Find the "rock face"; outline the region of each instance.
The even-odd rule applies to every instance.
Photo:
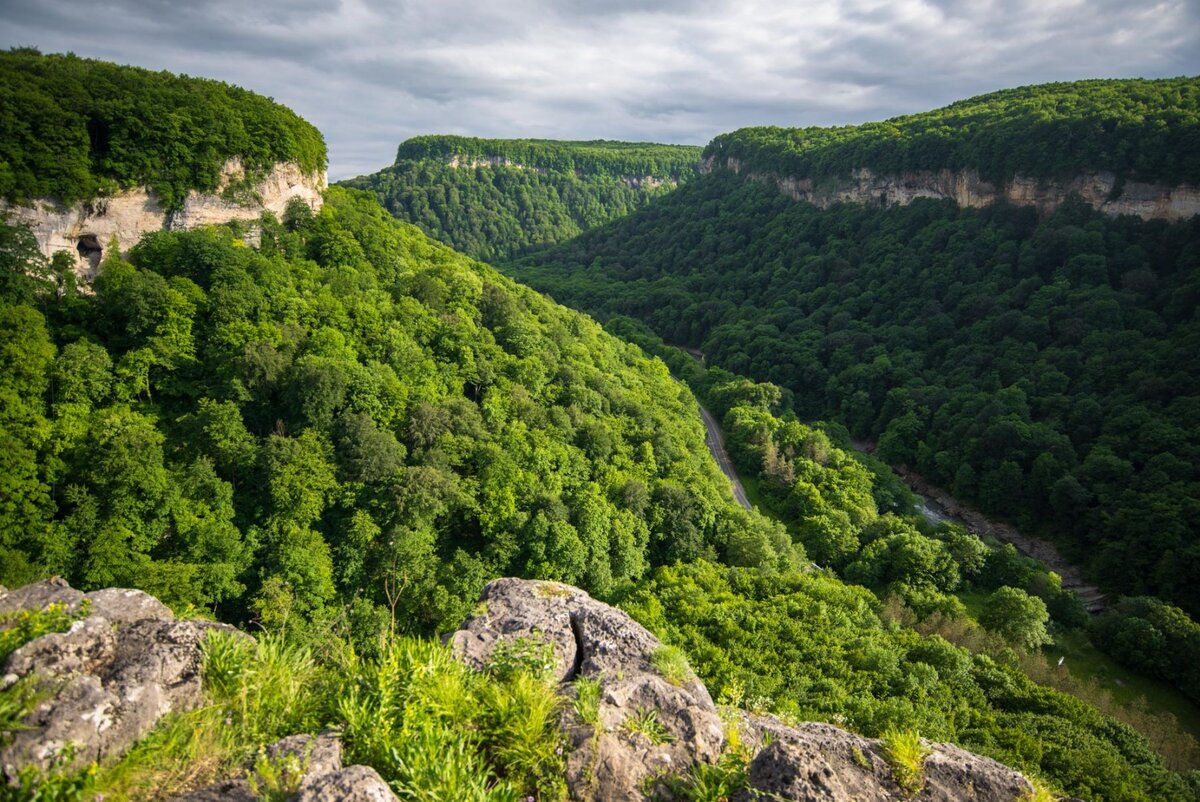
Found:
[[[574,800],[672,799],[672,780],[693,773],[699,764],[716,764],[727,747],[726,734],[736,728],[747,765],[748,786],[733,798],[745,802],[766,799],[812,802],[1016,802],[1029,796],[1032,785],[1018,772],[949,744],[924,742],[921,788],[911,795],[896,782],[884,744],[819,722],[789,726],[774,718],[716,707],[703,684],[672,656],[654,636],[621,611],[596,601],[579,589],[552,582],[500,578],[486,586],[478,610],[449,640],[462,661],[478,669],[486,669],[500,647],[527,639],[545,643],[553,657],[547,668],[565,699],[560,723],[569,745],[565,779]],[[110,589],[84,594],[53,578],[9,593],[0,587],[0,629],[11,625],[11,614],[57,605],[82,615],[66,632],[46,634],[16,649],[4,663],[0,688],[29,677],[47,695],[0,750],[0,764],[10,779],[25,765],[48,766],[69,742],[75,745],[73,765],[121,755],[166,713],[201,703],[201,641],[218,623],[176,620],[164,605],[141,591]],[[291,736],[266,747],[264,758],[274,764],[273,776],[284,779],[290,802],[393,802],[397,798],[372,767],[344,765],[336,732]],[[261,797],[255,765],[246,766],[222,781],[180,797],[175,802],[250,802]]]
[[[583,720],[574,706],[568,706],[562,721],[572,748],[567,760],[567,781],[573,798],[580,800],[629,800],[671,796],[661,777],[690,770],[696,763],[715,763],[725,746],[725,726],[737,727],[743,744],[756,754],[749,766],[749,787],[739,797],[746,802],[756,799],[796,800],[800,802],[900,802],[909,798],[929,802],[1015,802],[1031,792],[1031,784],[1014,770],[947,744],[923,742],[929,753],[923,764],[923,788],[911,797],[894,781],[883,744],[822,723],[806,723],[792,728],[773,718],[728,710],[725,723],[704,687],[695,677],[673,677],[679,684],[672,684],[654,665],[662,644],[626,614],[595,600],[576,588],[552,582],[500,579],[484,588],[479,609],[449,640],[462,661],[482,670],[498,645],[524,638],[543,641],[554,651],[552,671],[564,696],[575,696],[580,678],[601,683],[600,700],[594,724]],[[652,718],[660,725],[656,735],[644,723]]]
[[[225,223],[231,220],[256,221],[265,210],[281,216],[292,197],[301,198],[315,210],[320,208],[322,191],[327,183],[325,175],[306,175],[295,164],[280,164],[247,191],[238,193],[241,203],[226,199],[221,194],[242,178],[245,171],[238,159],[226,163],[215,195],[191,191],[179,210],[168,213],[156,196],[143,187],[66,208],[49,198],[36,201],[29,206],[8,207],[0,200],[0,214],[6,214],[10,222],[28,224],[47,258],[59,251],[66,251],[77,257],[76,273],[86,281],[92,280],[110,242],[115,236],[122,251],[134,245],[148,232],[164,230],[185,230],[205,225]]]
[[[745,174],[751,179],[773,184],[794,200],[811,202],[822,209],[843,201],[883,207],[909,204],[917,198],[953,199],[960,206],[983,207],[1003,198],[1018,205],[1034,205],[1042,215],[1053,212],[1074,192],[1088,204],[1110,216],[1135,215],[1145,219],[1161,218],[1172,221],[1186,219],[1200,213],[1200,187],[1185,185],[1175,186],[1128,181],[1117,191],[1117,177],[1109,172],[1086,173],[1067,181],[1045,181],[1019,176],[999,186],[983,180],[975,170],[910,171],[897,174],[878,174],[867,168],[858,168],[845,178],[814,182],[811,178],[752,172]],[[702,164],[701,172],[723,169],[736,173],[742,172],[739,160],[730,156],[722,165],[711,157]]]
[[[335,772],[324,774],[303,785],[299,793],[295,798],[295,802],[393,802],[397,799],[388,786],[374,769],[361,765],[356,765]]]
[[[295,793],[289,798],[294,802],[394,802],[396,798],[386,783],[374,769],[360,765],[343,767],[340,742],[334,733],[326,732],[317,736],[293,734],[266,748],[266,759],[278,764],[290,759],[299,767],[301,775]],[[177,798],[174,802],[254,802],[262,798],[247,779],[228,779]]]
[[[502,578],[487,585],[481,597],[481,612],[468,620],[450,639],[455,650],[467,664],[483,669],[496,646],[520,638],[538,639],[552,646],[555,655],[554,674],[561,683],[577,682],[580,678],[601,683],[596,724],[584,721],[572,711],[564,722],[572,749],[568,758],[567,779],[573,798],[591,800],[639,800],[654,786],[656,777],[685,770],[697,761],[714,763],[724,747],[724,731],[718,712],[703,684],[690,676],[673,685],[652,664],[653,657],[663,647],[659,640],[621,611],[596,601],[579,589],[556,583]]]
[[[54,603],[76,613],[89,604],[90,614],[74,623],[66,632],[46,634],[27,643],[10,654],[1,671],[0,687],[8,687],[28,676],[49,696],[23,720],[23,725],[0,751],[0,766],[9,777],[27,763],[47,767],[69,743],[74,744],[74,766],[124,752],[168,712],[190,708],[201,701],[201,644],[210,630],[231,628],[205,621],[177,621],[167,607],[141,591],[110,589],[85,594],[71,588],[58,578],[0,594],[0,614],[43,609]]]
[[[803,802],[901,802],[906,799],[927,802],[993,802],[1019,800],[1030,793],[1031,785],[1021,774],[990,759],[975,755],[952,745],[921,741],[929,752],[922,765],[924,781],[921,790],[913,796],[905,792],[893,778],[883,742],[861,737],[824,723],[805,723],[790,728],[774,718],[742,714],[739,724],[747,743],[760,750],[749,766],[750,790],[739,797],[744,802],[760,798],[793,800]]]

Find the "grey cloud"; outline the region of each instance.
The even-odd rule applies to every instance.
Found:
[[[1200,73],[1200,11],[1192,0],[1166,0],[1150,6],[1119,0],[803,0],[516,0],[492,4],[474,0],[203,0],[0,0],[0,46],[26,45],[226,80],[274,97],[312,121],[327,135],[333,178],[370,172],[391,162],[398,142],[414,134],[439,132],[582,139],[611,138],[703,143],[719,132],[749,125],[848,124],[930,109],[970,95],[1019,84],[1090,77],[1158,76]]]

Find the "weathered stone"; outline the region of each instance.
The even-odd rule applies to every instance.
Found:
[[[480,671],[486,667],[495,648],[502,643],[528,638],[542,641],[553,648],[557,663],[554,676],[561,681],[571,678],[576,670],[577,644],[571,621],[571,612],[578,607],[582,599],[591,599],[583,591],[560,583],[505,578],[492,581],[483,590],[477,610],[449,640],[462,662]]]
[[[1019,799],[1029,793],[1031,786],[1021,774],[991,759],[974,754],[951,744],[930,743],[931,752],[923,764],[925,785],[918,799],[933,802],[953,802],[958,799],[964,802]]]
[[[114,239],[122,251],[128,250],[150,231],[185,230],[237,220],[255,223],[265,210],[281,216],[291,198],[300,198],[315,210],[320,208],[327,179],[324,173],[307,175],[296,164],[280,163],[257,181],[242,203],[223,197],[224,191],[246,179],[246,171],[238,158],[232,158],[224,166],[215,192],[190,191],[179,210],[168,212],[159,198],[145,186],[66,207],[50,198],[34,199],[26,205],[14,206],[0,198],[0,215],[7,216],[9,223],[27,223],[46,257],[64,250],[77,259],[76,271],[86,282],[94,279],[105,250]]]
[[[66,581],[57,576],[49,579],[27,585],[21,588],[0,593],[0,631],[8,629],[12,624],[3,620],[9,614],[24,610],[44,610],[52,604],[62,604],[69,610],[76,610],[86,595],[70,587]]]
[[[133,589],[108,588],[88,593],[85,597],[90,603],[90,615],[103,617],[115,625],[124,625],[147,619],[170,620],[174,618],[172,611],[164,604],[154,597],[142,591]]]
[[[773,185],[794,200],[809,202],[821,208],[848,202],[880,207],[907,205],[920,198],[952,199],[961,207],[986,206],[1001,200],[1017,205],[1035,206],[1042,215],[1050,214],[1074,194],[1097,210],[1109,216],[1136,215],[1145,220],[1159,218],[1171,221],[1185,220],[1200,213],[1200,187],[1184,184],[1173,186],[1128,180],[1119,181],[1115,174],[1105,171],[1085,172],[1063,180],[1044,180],[1018,175],[999,185],[983,180],[975,169],[914,170],[892,173],[878,173],[868,168],[853,169],[839,177],[814,182],[811,177],[782,175],[768,172],[744,172],[740,160],[729,156],[722,162],[718,157],[710,157],[701,164],[701,173],[721,169],[743,174],[749,179]]]
[[[389,787],[375,770],[366,766],[356,765],[331,773],[325,774],[306,784],[295,798],[295,802],[392,802],[397,799]]]
[[[904,797],[892,780],[886,764],[879,766],[880,760],[865,743],[858,747],[862,756],[861,764],[854,761],[853,753],[844,754],[841,749],[828,749],[833,744],[816,742],[806,738],[775,740],[758,754],[751,764],[749,778],[751,787],[762,794],[799,802],[890,802]],[[838,731],[842,735],[861,741],[854,736]],[[847,753],[853,747],[846,743]],[[748,794],[743,798],[752,799],[753,795]]]
[[[66,632],[45,634],[27,643],[13,652],[5,663],[0,687],[7,687],[36,670],[45,678],[90,672],[111,661],[116,652],[116,639],[111,623],[103,617],[91,617],[74,622]]]
[[[279,761],[289,756],[295,756],[303,766],[305,778],[302,787],[316,778],[343,769],[341,741],[331,732],[327,731],[315,736],[304,734],[288,736],[271,745],[267,750],[267,758],[273,761]]]
[[[179,797],[175,798],[173,802],[260,802],[260,798],[245,779],[229,779],[201,788]]]
[[[48,696],[25,719],[0,752],[0,765],[9,777],[28,764],[46,767],[70,747],[74,765],[121,755],[169,712],[193,708],[201,699],[201,643],[211,630],[232,628],[206,621],[174,621],[168,608],[140,591],[106,590],[84,596],[56,579],[6,594],[2,602],[35,610],[51,603],[61,603],[79,609],[85,599],[91,599],[93,614],[73,624],[66,632],[45,634],[20,647],[5,661],[3,686],[30,676]]]
[[[724,732],[714,704],[702,683],[692,677],[674,686],[653,667],[652,658],[663,644],[624,612],[596,601],[579,589],[557,583],[502,578],[489,584],[482,593],[481,609],[450,639],[456,651],[467,664],[482,669],[498,644],[518,638],[537,638],[552,646],[556,655],[555,676],[561,683],[582,678],[600,682],[599,729],[572,717],[565,724],[572,747],[567,764],[567,781],[574,798],[592,800],[641,799],[659,776],[685,771],[696,762],[715,762],[724,746]],[[661,744],[639,731],[638,720],[653,720],[661,730]]]
[[[824,723],[804,723],[790,728],[773,718],[742,714],[741,726],[747,744],[754,750],[768,741],[751,763],[748,776],[752,790],[738,797],[745,802],[764,796],[800,802],[900,802],[911,799],[926,802],[1014,802],[1028,794],[1032,786],[1015,770],[951,745],[921,741],[929,753],[923,763],[923,786],[915,796],[910,796],[894,781],[882,742],[853,734]]]

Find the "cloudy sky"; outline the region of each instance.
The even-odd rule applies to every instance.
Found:
[[[1158,77],[1200,73],[1200,0],[766,0],[491,0],[0,0],[0,47],[22,45],[226,80],[276,98],[320,127],[329,145],[332,180],[373,171],[392,162],[396,145],[409,135],[433,133],[585,139],[604,138],[703,144],[717,133],[748,125],[847,124],[933,108],[970,95],[1014,85],[1091,77]]]

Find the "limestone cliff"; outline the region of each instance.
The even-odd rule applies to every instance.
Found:
[[[266,210],[281,216],[291,198],[299,197],[317,211],[322,203],[321,191],[327,186],[326,174],[306,175],[296,164],[279,164],[258,181],[245,182],[245,170],[239,160],[233,158],[224,165],[217,193],[190,192],[179,210],[168,210],[153,193],[142,187],[71,206],[64,206],[51,199],[41,199],[27,206],[10,206],[0,200],[0,215],[5,215],[10,223],[26,223],[48,258],[58,251],[67,251],[77,257],[77,273],[86,281],[93,279],[105,249],[114,237],[122,251],[134,245],[148,232],[163,230],[183,230],[235,220],[254,221]]]
[[[505,156],[469,157],[471,156],[454,155],[445,162],[448,167],[458,169],[492,168],[501,167],[517,170],[528,170],[541,174],[548,174],[546,167],[525,165],[511,160]],[[679,184],[678,180],[652,175],[638,175],[626,174],[617,177],[620,182],[632,189],[657,189],[663,186],[675,187]],[[581,180],[590,177],[586,171],[574,170],[575,176]]]
[[[794,200],[810,202],[823,209],[837,203],[850,202],[883,207],[909,204],[917,198],[953,199],[960,206],[980,207],[1004,199],[1015,204],[1035,206],[1042,215],[1052,212],[1073,193],[1095,208],[1111,216],[1135,215],[1144,219],[1160,218],[1173,221],[1189,218],[1200,213],[1200,187],[1185,185],[1173,186],[1132,181],[1122,182],[1111,172],[1090,172],[1065,181],[1041,180],[1019,176],[999,185],[983,180],[975,170],[911,171],[893,174],[878,174],[867,168],[860,168],[843,178],[815,182],[810,178],[755,172],[743,173],[751,179],[773,184]],[[711,156],[700,165],[702,174],[723,168],[737,174],[743,172],[739,160],[730,156],[722,163]]]

